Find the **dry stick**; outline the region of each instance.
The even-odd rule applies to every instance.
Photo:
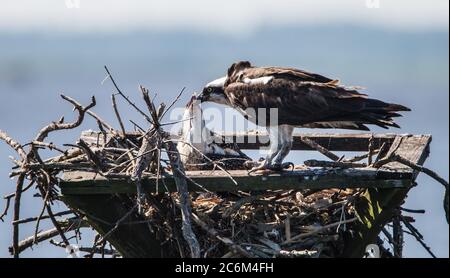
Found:
[[[210,191],[200,184],[196,182],[191,178],[189,177],[183,172],[177,168],[176,171],[177,171],[185,178],[198,187],[202,190],[209,193],[213,193]]]
[[[382,229],[383,234],[387,237],[385,238],[387,238],[389,243],[393,246],[395,246],[395,243],[392,236],[389,232],[384,226]]]
[[[374,148],[373,140],[374,142],[374,137],[372,133],[370,139],[369,137],[368,152],[368,165],[371,165],[372,163],[372,157],[374,153],[373,146]]]
[[[93,163],[98,170],[102,172],[106,169],[100,160],[100,158],[90,149],[89,145],[84,141],[85,140],[79,139],[77,143],[77,146],[83,150],[83,151],[86,155],[89,161],[93,162]]]
[[[67,150],[62,150],[64,149],[59,148],[53,143],[49,143],[37,141],[32,141],[34,142],[29,143],[38,147],[45,147],[49,149],[50,150],[55,150],[63,154],[67,154]]]
[[[348,162],[338,161],[323,161],[312,159],[304,161],[304,164],[309,167],[323,167],[342,168],[362,168],[367,167],[367,164],[363,163]]]
[[[37,135],[34,141],[42,142],[47,137],[49,133],[54,131],[66,129],[72,129],[78,127],[82,122],[84,118],[86,111],[96,105],[96,101],[93,95],[91,99],[91,103],[88,106],[84,107],[79,103],[75,100],[62,94],[60,96],[65,100],[72,104],[78,112],[78,117],[74,122],[70,123],[64,123],[64,116],[58,122],[54,122],[42,128]],[[27,160],[31,160],[33,158],[39,162],[39,163],[44,164],[34,144],[31,144],[31,151],[27,155]]]
[[[45,163],[47,164],[33,163],[28,165],[27,169],[23,169],[16,171],[11,172],[9,176],[11,177],[16,176],[21,174],[25,174],[28,170],[32,170],[32,171],[40,169],[47,170],[57,170],[55,169],[63,170],[91,170],[92,168],[92,163],[88,162],[79,162],[77,166],[77,164],[61,162],[57,162],[53,163]]]
[[[387,158],[385,158],[373,164],[373,167],[378,168],[382,166],[391,162],[398,162],[411,168],[416,171],[425,173],[426,174],[440,183],[448,190],[449,184],[446,180],[442,178],[435,172],[423,166],[421,166],[406,159],[400,156],[400,155],[395,154]]]
[[[122,136],[120,137],[124,138],[126,133],[125,130],[124,124],[123,123],[119,112],[118,109],[116,102],[115,96],[113,93],[111,96],[112,101],[112,105],[116,116],[119,123],[120,127],[122,131]]]
[[[392,224],[393,222],[393,238],[394,246],[393,244],[394,253],[394,257],[398,258],[402,258],[403,248],[403,231],[401,223],[401,214],[397,211],[396,214],[393,219]]]
[[[394,157],[396,161],[409,167],[417,171],[422,172],[426,174],[434,179],[440,183],[448,190],[449,184],[447,181],[442,178],[435,172],[427,168],[414,163],[404,158],[399,155],[395,155]]]
[[[173,169],[177,169],[180,171],[174,170],[172,173],[176,184],[177,190],[180,196],[181,213],[182,219],[182,233],[184,238],[188,244],[191,253],[191,257],[196,258],[200,258],[200,246],[191,225],[191,215],[190,196],[187,187],[187,181],[185,176],[181,175],[180,172],[184,173],[184,167],[180,159],[180,156],[175,144],[171,140],[162,141],[168,138],[170,136],[161,129],[159,120],[164,114],[165,105],[161,105],[157,112],[153,103],[150,99],[148,94],[148,90],[142,86],[140,87],[143,97],[149,111],[153,119],[153,128],[159,134],[159,138],[162,142],[162,146],[166,149],[170,164]]]
[[[135,109],[145,118],[148,122],[153,124],[152,120],[139,108],[126,96],[122,93],[122,92],[118,87],[114,79],[108,69],[107,66],[104,66],[105,69],[109,77],[118,93]]]
[[[383,157],[381,156],[385,155],[385,151],[387,150],[388,146],[389,145],[385,143],[387,142],[384,142],[381,147],[376,158],[375,159],[375,160],[373,164],[371,163],[368,165],[376,165]]]
[[[367,153],[344,160],[343,162],[357,162],[362,160],[366,158],[372,157],[374,154],[378,154],[380,150],[381,149],[376,149],[378,150],[373,150],[371,156],[368,151]],[[372,164],[372,160],[371,158],[367,165],[371,165]]]
[[[35,242],[33,243],[36,243],[37,236],[39,228],[40,221],[43,216],[44,213],[47,207],[47,203],[50,195],[50,191],[51,190],[47,189],[44,200],[43,201],[43,206],[39,215],[36,222],[34,235],[35,237]]]
[[[78,251],[83,252],[96,254],[109,255],[119,255],[119,252],[115,250],[111,249],[100,248],[80,247],[79,246]],[[51,244],[57,247],[65,248],[68,246],[62,242],[57,242],[52,239],[48,242]]]
[[[96,247],[100,244],[101,244],[118,228],[135,210],[137,208],[138,204],[136,203],[130,210],[117,221],[116,222],[113,228],[108,231],[107,233],[94,243],[94,247]]]
[[[192,213],[192,218],[196,224],[200,226],[201,228],[207,232],[207,234],[214,238],[219,240],[230,248],[234,251],[241,254],[242,255],[249,258],[252,257],[249,253],[242,248],[242,247],[235,243],[230,239],[219,235],[218,231],[211,227],[210,227],[204,222],[194,213]]]
[[[12,147],[19,155],[23,161],[24,162],[25,162],[27,155],[20,143],[19,143],[13,139],[6,133],[4,131],[0,130],[0,139],[4,141],[5,141],[5,143]]]
[[[173,142],[168,140],[162,144],[168,151],[168,155],[172,169],[177,169],[180,171],[173,171],[173,175],[178,191],[180,195],[181,213],[182,217],[182,230],[183,236],[188,243],[191,253],[191,258],[200,258],[200,247],[197,239],[192,229],[191,224],[191,217],[190,196],[187,189],[187,185],[186,178],[179,172],[184,172],[184,168],[181,162],[179,154],[175,145]]]
[[[173,106],[180,98],[183,93],[184,93],[185,89],[185,87],[183,87],[179,94],[177,96],[168,107],[160,117],[161,120],[165,115]]]
[[[430,247],[426,245],[424,241],[422,239],[417,233],[417,229],[411,224],[402,217],[401,219],[403,223],[404,223],[406,227],[416,239],[424,248],[431,256],[432,258],[436,258],[435,254],[432,252]]]
[[[290,221],[290,217],[289,213],[286,217],[285,222],[285,233],[286,241],[290,241],[291,239],[291,228]]]
[[[19,220],[20,216],[20,205],[21,197],[25,175],[26,174],[20,174],[17,181],[16,185],[16,189],[14,201],[14,210],[13,221],[15,221]],[[14,225],[13,228],[13,254],[14,258],[19,258],[19,225]]]
[[[10,206],[10,202],[11,198],[15,197],[15,193],[12,193],[5,196],[4,195],[4,199],[6,199],[6,203],[4,211],[0,216],[0,219],[3,223],[4,221],[4,219],[2,219],[6,216]],[[29,182],[29,183],[26,187],[22,189],[22,193],[27,191],[28,189],[32,187],[35,182],[35,180],[34,179]]]
[[[84,107],[73,99],[64,95],[61,95],[62,98],[67,101],[74,105],[74,109],[78,110],[79,114],[77,119],[71,123],[63,123],[63,117],[58,121],[48,125],[41,129],[34,141],[41,142],[47,137],[49,133],[55,131],[65,129],[72,129],[79,126],[82,122],[84,118],[86,112],[91,108],[96,105],[95,97],[92,97],[91,102],[88,106]],[[48,188],[46,193],[43,192],[43,188],[40,188],[41,192],[41,195],[45,196],[44,201],[44,205],[51,220],[57,231],[65,243],[69,243],[62,230],[55,218],[53,214],[50,206],[47,202],[48,197],[50,193],[51,187],[51,181],[49,176],[46,172],[41,169],[42,173],[46,176]],[[36,159],[41,162],[40,157],[34,145],[33,145],[29,155],[33,154]],[[40,220],[41,215],[42,217],[43,211],[38,218],[36,226],[35,238],[36,240],[38,227]],[[28,159],[31,156],[27,156]],[[19,227],[16,224],[15,227]]]
[[[301,141],[310,147],[317,150],[318,151],[329,158],[334,161],[337,161],[341,158],[331,152],[327,149],[320,145],[310,139],[305,137],[300,137]]]
[[[153,148],[153,149],[147,151],[143,153],[129,159],[116,166],[115,166],[108,171],[108,173],[115,169],[119,168],[141,157],[151,153],[158,150],[157,148]],[[128,155],[131,151],[131,150],[127,152]]]
[[[411,209],[400,207],[400,210],[410,213],[424,214],[426,211],[423,209]]]
[[[67,244],[69,244],[69,242],[64,233],[60,225],[56,219],[52,211],[51,207],[49,203],[46,203],[46,205],[47,213],[54,227],[55,227],[59,234],[62,240]],[[45,177],[46,177],[47,183],[47,192],[50,192],[52,188],[53,183],[51,183],[51,179],[48,173],[42,170],[40,170]],[[44,194],[44,189],[42,186],[37,188],[40,190],[42,196],[46,195],[47,193]]]
[[[46,126],[40,130],[34,141],[40,141],[42,142],[48,135],[51,132],[64,129],[72,129],[79,126],[82,122],[84,118],[85,112],[97,104],[94,96],[92,96],[91,101],[91,102],[88,106],[84,107],[76,101],[73,99],[67,96],[61,94],[61,97],[65,100],[72,104],[79,113],[78,117],[75,122],[71,123],[68,123],[54,122]]]
[[[28,217],[30,218],[21,219],[17,221],[13,221],[12,224],[14,225],[27,223],[37,221],[38,219],[38,217]],[[52,216],[59,217],[57,216],[62,216],[70,214],[73,214],[74,212],[70,210],[66,210],[68,211],[57,212],[59,213],[54,213],[54,215]],[[49,215],[45,215],[40,218],[42,220],[51,218],[50,217]]]
[[[161,168],[161,151],[159,147],[157,150],[157,171],[156,188],[156,192],[160,191],[159,190],[159,184]]]
[[[67,219],[68,224],[64,224],[65,228],[65,232],[68,232],[76,229],[80,227],[88,227],[88,224],[82,220],[78,218]],[[60,234],[57,228],[53,228],[39,233],[37,238],[37,242],[41,242],[49,239],[59,235]],[[34,235],[29,237],[28,237],[18,243],[18,249],[17,249],[19,253],[24,251],[26,249],[33,246],[34,242]],[[9,249],[11,253],[14,253],[14,247],[10,247]]]
[[[34,141],[41,142],[47,137],[50,132],[63,129],[71,129],[80,125],[84,118],[85,112],[96,104],[94,96],[89,106],[84,107],[68,96],[61,95],[62,98],[74,105],[75,109],[79,112],[78,118],[72,123],[63,123],[63,117],[58,121],[48,125],[41,129],[37,135]],[[31,145],[31,150],[29,154],[25,154],[22,148],[13,140],[12,140],[2,132],[0,135],[1,138],[15,149],[23,159],[23,164],[28,163],[32,158],[32,154],[40,162],[42,162],[34,144]],[[25,177],[25,172],[22,172],[17,179],[14,207],[14,212],[13,221],[18,221],[20,214],[20,205],[21,195],[23,191],[23,184]],[[19,225],[13,225],[13,244],[12,251],[15,258],[19,258]],[[47,205],[47,210],[50,217],[54,222],[56,228],[61,235],[66,242],[67,240],[52,215],[51,209],[49,205]]]
[[[130,119],[129,121],[135,126],[135,132],[136,130],[136,126],[140,131],[145,133],[146,131],[135,122],[134,121]]]
[[[6,202],[5,207],[3,212],[0,216],[0,219],[3,223],[4,221],[4,217],[6,216],[10,206],[10,202],[11,198],[15,196],[15,193],[14,193],[10,195],[9,194],[6,198],[5,196]]]
[[[297,235],[293,237],[292,237],[290,241],[287,241],[287,240],[281,243],[281,245],[285,245],[291,243],[291,242],[300,240],[307,237],[312,236],[321,232],[338,226],[343,224],[347,224],[355,221],[359,219],[356,217],[343,221],[341,221],[327,225],[321,227],[313,231]]]
[[[109,124],[92,111],[88,110],[86,113],[91,116],[98,121],[103,125],[109,129],[112,134],[120,137],[121,135]],[[136,148],[138,148],[132,141],[127,138],[126,137],[126,141],[131,145]]]
[[[111,132],[115,135],[121,135],[117,133],[113,127],[101,118],[95,113],[94,112],[89,110],[89,111],[85,112],[89,115],[92,116],[95,120],[99,121],[102,125],[106,126],[110,131]]]
[[[431,177],[444,186],[445,190],[444,201],[443,205],[444,205],[445,216],[448,224],[449,220],[449,211],[448,213],[449,207],[449,185],[447,181],[442,178],[435,172],[423,166],[417,164],[404,158],[397,154],[393,154],[388,157],[378,161],[373,164],[373,167],[378,168],[382,166],[391,162],[397,162],[407,166],[411,168],[416,171],[424,173]]]
[[[155,149],[156,143],[155,133],[154,129],[150,129],[151,136],[145,136],[142,140],[142,144],[139,150],[137,159],[131,176],[131,180],[135,181],[136,185],[137,195],[138,213],[141,214],[143,210],[141,210],[145,195],[142,191],[141,177],[144,170],[148,168],[152,161],[153,155],[153,150]]]
[[[97,124],[101,133],[103,134],[103,141],[102,148],[103,146],[104,148],[107,143],[107,133],[102,124],[100,121],[97,121]],[[98,141],[99,141],[99,137],[101,136],[97,135],[97,142],[97,146],[100,146],[99,142]]]

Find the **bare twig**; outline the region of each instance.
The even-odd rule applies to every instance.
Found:
[[[121,96],[136,110],[150,123],[154,123],[152,121],[147,114],[143,112],[140,108],[137,107],[135,103],[134,103],[125,95],[122,92],[119,88],[111,74],[106,65],[104,67],[109,77],[118,93]]]
[[[363,163],[348,162],[340,161],[322,161],[311,159],[313,160],[308,160],[304,161],[304,164],[309,167],[322,167],[341,168],[362,168],[367,167],[367,164]]]
[[[72,218],[65,221],[61,222],[65,228],[65,233],[79,228],[80,227],[87,227],[87,223],[82,220],[78,218]],[[55,227],[48,230],[38,233],[37,240],[36,242],[42,242],[52,238],[59,235],[60,233],[56,227]],[[16,251],[19,253],[32,246],[33,246],[35,239],[34,235],[18,242]],[[14,247],[10,247],[9,249],[12,254],[14,254]]]
[[[403,217],[401,219],[403,223],[404,223],[406,228],[410,231],[411,235],[415,237],[416,239],[424,248],[430,255],[432,258],[436,258],[435,254],[432,252],[430,247],[426,245],[424,241],[423,242],[423,237],[422,237],[416,232],[417,230],[414,226],[407,221],[405,221]]]
[[[125,137],[126,131],[119,112],[118,109],[116,102],[115,96],[113,93],[111,96],[113,109],[115,113],[117,119],[119,123],[122,133],[121,138]]]
[[[40,130],[34,141],[42,141],[47,137],[50,132],[65,129],[72,129],[79,126],[82,122],[84,118],[85,112],[97,104],[94,95],[91,99],[91,103],[88,106],[84,107],[76,101],[73,99],[67,96],[61,94],[61,97],[65,100],[72,104],[79,113],[78,117],[75,122],[71,123],[68,123],[54,122],[46,126]]]
[[[318,144],[310,139],[305,137],[301,137],[301,141],[310,147],[317,150],[318,151],[329,158],[334,161],[339,161],[339,159],[341,158],[334,154],[324,147]]]
[[[14,201],[14,210],[13,221],[15,221],[19,220],[20,216],[20,209],[21,197],[25,175],[26,174],[20,174],[17,181],[16,185],[16,189]],[[14,225],[13,228],[13,246],[12,251],[14,258],[19,258],[19,225]]]
[[[13,221],[12,224],[14,225],[23,224],[36,221],[38,220],[38,217],[28,217],[30,218],[21,219],[17,221]],[[62,216],[70,214],[73,214],[74,212],[70,210],[66,210],[68,211],[57,212],[59,213],[54,213],[54,215],[55,217]],[[51,217],[47,215],[45,215],[40,218],[41,220],[48,219]]]
[[[185,87],[183,87],[179,94],[177,96],[167,108],[167,110],[166,108],[164,112],[160,117],[160,121],[163,117],[164,119],[165,114],[171,109],[176,102],[178,102],[178,101],[183,93],[184,93],[185,89]]]
[[[285,245],[289,243],[304,239],[304,238],[312,236],[332,228],[339,226],[339,225],[351,223],[359,219],[355,217],[347,220],[334,223],[323,226],[314,230],[310,232],[304,233],[291,237],[291,240],[287,241],[287,240],[280,244]]]
[[[27,156],[27,155],[20,143],[19,143],[13,139],[6,133],[4,131],[0,130],[0,139],[4,141],[16,151],[19,155],[23,161],[25,161]]]

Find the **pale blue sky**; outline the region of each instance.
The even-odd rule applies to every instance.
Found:
[[[83,31],[90,32],[103,31],[114,32],[133,29],[160,30],[187,29],[240,34],[252,31],[261,26],[280,24],[302,25],[307,24],[349,24],[375,26],[388,29],[395,29],[412,31],[444,29],[448,28],[448,19],[449,1],[445,0],[426,1],[422,0],[319,0],[280,0],[276,1],[264,0],[243,1],[235,0],[224,1],[196,0],[187,1],[179,0],[142,1],[136,0],[39,0],[17,0],[13,1],[4,1],[0,6],[0,30],[12,31],[23,30]]]

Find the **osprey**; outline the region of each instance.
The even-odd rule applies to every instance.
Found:
[[[225,138],[216,134],[207,128],[204,121],[200,104],[194,95],[187,104],[182,119],[182,127],[179,134],[181,140],[177,145],[181,160],[187,170],[205,170],[213,167],[204,156],[229,169],[238,169],[245,168],[245,163],[251,159],[239,150],[236,144],[226,142]]]
[[[338,80],[334,80],[321,75],[293,68],[277,67],[254,67],[247,61],[241,61],[233,64],[229,69],[226,76],[215,80],[207,84],[198,98],[203,102],[209,101],[230,106],[242,113],[245,118],[256,124],[267,128],[270,140],[270,149],[264,162],[252,170],[266,169],[281,170],[292,163],[283,164],[283,160],[291,149],[293,138],[292,134],[295,127],[318,128],[334,128],[358,130],[370,130],[365,124],[373,124],[384,128],[393,127],[399,127],[392,118],[400,116],[399,111],[411,111],[407,107],[370,98],[366,95],[358,92],[357,88],[341,86]]]

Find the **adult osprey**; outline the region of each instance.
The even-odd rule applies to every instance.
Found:
[[[370,130],[365,124],[373,124],[384,128],[393,127],[399,127],[392,118],[400,116],[399,111],[411,111],[406,107],[401,105],[388,103],[378,100],[369,98],[365,95],[360,93],[354,88],[350,88],[339,85],[339,81],[328,78],[321,75],[293,68],[275,67],[254,67],[247,61],[239,61],[230,67],[226,76],[212,81],[205,86],[199,98],[202,102],[208,101],[231,106],[243,114],[245,118],[261,126],[266,126],[270,137],[270,149],[264,162],[253,170],[264,169],[270,169],[279,170],[284,168],[283,160],[290,151],[293,139],[292,135],[294,127],[321,128],[334,128],[360,130]],[[277,121],[273,121],[274,114],[270,114],[274,107],[277,111]]]

